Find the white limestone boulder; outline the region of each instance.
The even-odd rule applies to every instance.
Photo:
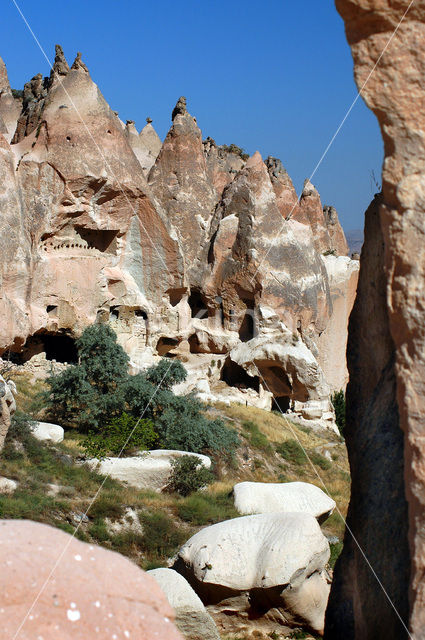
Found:
[[[64,429],[60,426],[56,424],[44,422],[36,422],[34,427],[32,429],[32,433],[35,438],[40,441],[49,441],[55,443],[59,443],[63,441],[64,437]]]
[[[200,637],[204,640],[220,640],[220,636],[213,620],[206,610],[202,602],[195,592],[183,576],[171,569],[165,568],[159,568],[147,572],[155,579],[166,596],[169,603],[174,610],[176,615],[175,624],[187,640],[199,640]]]
[[[336,505],[335,501],[331,498],[318,487],[309,483],[301,482],[273,483],[247,482],[236,483],[233,490],[235,508],[243,515],[278,512],[282,513],[297,512],[310,514],[318,519],[320,523],[327,519],[332,513]]]
[[[11,479],[4,477],[0,477],[0,494],[11,494],[16,490],[18,486],[17,482]]]
[[[207,468],[211,468],[211,459],[207,456],[200,454],[188,452],[171,450],[152,450],[154,451],[143,452],[136,456],[119,458],[113,457],[109,457],[100,461],[96,459],[91,459],[85,462],[90,468],[104,475],[108,475],[113,478],[121,481],[140,489],[148,489],[160,492],[168,485],[172,469],[172,461],[180,457],[187,455],[194,456],[198,458],[201,464]]]
[[[324,617],[329,591],[325,568],[330,554],[328,542],[323,534],[317,521],[312,515],[304,513],[273,513],[246,516],[223,522],[204,528],[189,539],[178,553],[174,568],[186,577],[205,604],[226,601],[226,607],[234,597],[236,607],[248,607],[253,615],[258,611],[259,618],[265,610],[274,609],[280,610],[285,619],[294,624],[301,624],[315,632],[322,633],[324,625]],[[240,598],[241,594],[248,595],[244,600]]]

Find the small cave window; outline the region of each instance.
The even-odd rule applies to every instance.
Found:
[[[140,309],[136,309],[134,313],[135,317],[144,318],[142,319],[147,320],[148,318],[147,313],[144,311]]]
[[[176,347],[177,347],[180,341],[178,339],[166,337],[161,337],[158,341],[156,346],[156,350],[158,355],[168,357],[175,357],[175,354],[168,353],[171,351]]]
[[[190,353],[201,353],[200,343],[198,338],[196,334],[194,334],[188,339],[190,349]]]
[[[118,320],[119,318],[119,308],[117,307],[111,307],[110,312],[110,320]]]
[[[220,379],[230,386],[241,389],[250,388],[259,393],[259,376],[251,377],[241,366],[234,362],[229,358],[227,358],[221,370]]]
[[[55,316],[57,315],[58,307],[55,305],[48,305],[46,308],[46,312],[51,316]]]
[[[118,230],[111,230],[89,229],[79,226],[75,226],[75,230],[77,234],[87,245],[87,249],[97,249],[99,252],[111,254],[116,254],[117,246],[117,240]]]
[[[291,400],[289,396],[277,396],[273,398],[273,404],[275,408],[285,413],[290,409]]]
[[[168,291],[169,296],[170,304],[174,307],[179,304],[182,299],[184,294],[186,293],[186,289],[173,289]]]
[[[57,334],[59,335],[45,335],[41,336],[44,346],[47,360],[56,360],[57,362],[68,363],[78,363],[78,352],[75,344],[75,340],[69,336]]]
[[[190,295],[188,301],[189,305],[191,309],[191,318],[205,319],[208,315],[208,310],[202,296],[199,291],[193,290]]]
[[[255,337],[255,326],[254,309],[254,305],[252,301],[248,301],[244,300],[246,307],[246,311],[243,318],[241,325],[239,329],[239,337],[242,342],[247,342]]]

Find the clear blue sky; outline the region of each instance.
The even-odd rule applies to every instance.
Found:
[[[331,0],[266,0],[262,3],[252,0],[158,0],[154,1],[136,0],[16,0],[49,58],[53,58],[55,42],[62,44],[70,65],[78,49],[107,101],[123,120],[134,119],[139,130],[144,125],[146,116],[151,116],[162,139],[169,128],[172,108],[180,94],[187,97],[189,111],[196,117],[205,137],[209,135],[220,144],[233,142],[252,153],[258,149],[263,156],[274,155],[281,159],[299,191],[305,178],[310,175],[356,94],[350,52],[344,36],[343,24]],[[375,118],[360,99],[313,180],[320,192],[323,203],[335,205],[346,230],[362,227],[364,212],[376,189],[371,184],[372,170],[379,179],[382,163],[382,142]],[[48,65],[11,0],[3,0],[0,30],[0,55],[6,63],[12,87],[19,88],[37,72],[49,75]]]

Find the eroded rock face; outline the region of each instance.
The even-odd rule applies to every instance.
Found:
[[[14,135],[18,118],[21,111],[21,102],[19,98],[15,99],[12,94],[11,88],[9,82],[6,67],[2,59],[0,57],[0,122],[3,126],[0,131],[9,143]]]
[[[153,637],[163,640],[183,640],[173,623],[174,613],[156,581],[123,556],[96,546],[71,539],[70,535],[46,525],[29,521],[3,520],[0,524],[0,586],[3,614],[0,635],[1,639],[11,638],[17,632],[37,597],[30,615],[26,619],[19,634],[20,638],[42,637],[46,640],[52,640],[59,637],[68,639],[122,636],[147,640]],[[57,559],[66,546],[65,553],[56,567]],[[53,568],[52,578],[43,586]]]
[[[349,392],[349,437],[347,441],[354,472],[356,459],[368,452],[367,472],[355,471],[350,511],[353,530],[370,559],[406,625],[410,626],[412,638],[423,638],[425,623],[425,539],[423,533],[425,518],[425,476],[423,463],[425,375],[425,335],[422,309],[424,305],[425,255],[424,177],[425,165],[425,94],[422,86],[425,69],[424,41],[425,31],[425,2],[414,2],[402,21],[409,4],[407,0],[395,3],[383,0],[337,0],[336,5],[345,22],[347,37],[354,59],[356,83],[363,88],[362,96],[378,118],[384,141],[385,157],[382,179],[383,198],[377,203],[379,220],[373,229],[381,229],[383,249],[379,279],[372,270],[377,258],[364,250],[361,259],[361,277],[365,282],[360,289],[353,322],[361,316],[359,328],[352,332],[350,353],[353,390]],[[346,554],[341,562],[329,613],[329,637],[337,637],[345,618],[351,620],[350,637],[359,638],[385,637],[394,639],[406,637],[406,632],[377,584],[370,575],[353,544],[349,543]],[[363,497],[377,491],[372,479],[389,468],[392,472],[380,480],[382,498],[375,504],[380,525],[366,532],[363,528],[369,514],[369,502]],[[375,308],[384,322],[374,320],[373,325],[382,327],[377,336],[369,320]],[[360,360],[372,364],[363,384],[360,378],[366,370]],[[369,226],[366,230],[366,245],[373,242]],[[408,503],[408,532],[406,532],[406,498]],[[383,510],[394,514],[390,523]],[[381,58],[373,74],[371,70],[381,53]],[[404,444],[398,429],[398,423],[404,433]],[[409,591],[410,611],[408,615],[407,595]],[[410,562],[407,548],[407,535],[410,548]],[[404,456],[404,471],[400,466]]]
[[[36,74],[25,86],[21,111],[11,145],[6,137],[0,137],[0,205],[2,224],[0,239],[3,260],[0,269],[0,309],[3,319],[0,335],[0,353],[12,351],[21,362],[35,362],[37,372],[53,363],[56,368],[76,361],[75,338],[93,322],[109,322],[129,356],[132,373],[166,355],[178,357],[206,384],[198,391],[213,398],[225,384],[240,388],[234,393],[243,400],[270,407],[270,394],[262,384],[250,384],[247,362],[234,371],[223,365],[232,350],[258,337],[267,353],[267,342],[298,341],[313,369],[307,377],[321,385],[304,384],[303,359],[291,359],[299,371],[286,372],[287,356],[276,365],[285,383],[288,376],[298,381],[287,397],[292,402],[316,403],[301,410],[313,420],[329,413],[329,387],[322,378],[321,364],[343,360],[338,351],[343,348],[349,303],[342,302],[347,289],[344,279],[355,275],[348,269],[339,276],[337,293],[330,285],[330,275],[321,254],[324,247],[342,246],[343,233],[333,209],[325,217],[317,191],[299,205],[291,180],[278,159],[268,158],[265,164],[257,152],[250,160],[236,145],[218,147],[210,137],[204,141],[196,120],[188,112],[186,98],[180,98],[173,112],[173,124],[162,146],[149,118],[140,135],[131,120],[125,126],[106,103],[79,54],[70,68],[59,44],[49,79]],[[9,135],[3,116],[10,91],[4,66],[0,67],[0,129]],[[342,327],[339,341],[319,339],[331,324]],[[340,370],[331,386],[343,387],[347,372]],[[276,362],[266,357],[260,368],[269,375]],[[224,356],[211,371],[214,356]],[[326,238],[318,245],[314,235]]]

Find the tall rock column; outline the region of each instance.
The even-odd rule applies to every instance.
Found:
[[[384,247],[382,279],[367,291],[360,286],[356,306],[383,304],[386,312],[382,334],[374,340],[369,324],[377,322],[372,314],[361,319],[362,340],[355,343],[352,326],[349,349],[351,382],[348,394],[348,444],[353,475],[350,523],[360,545],[374,546],[386,561],[376,569],[380,580],[400,593],[407,590],[407,575],[409,571],[409,626],[414,640],[425,638],[425,445],[425,247],[425,22],[425,0],[416,0],[407,12],[410,0],[336,0],[336,5],[345,22],[347,38],[352,50],[357,86],[363,87],[362,96],[378,118],[384,140],[385,154],[382,183],[383,197],[379,209],[379,221]],[[327,637],[364,638],[403,638],[407,633],[400,628],[391,606],[370,607],[368,603],[376,602],[381,589],[377,581],[368,579],[363,568],[365,560],[347,538],[348,548],[339,565],[328,612]],[[369,530],[364,531],[364,520],[369,514],[368,499],[378,488],[371,486],[379,467],[383,475],[392,463],[396,479],[393,496],[400,498],[390,507],[384,503],[390,496],[390,476],[384,484],[380,508],[395,509],[397,521],[404,510],[404,494],[408,503],[408,534],[410,553],[399,554],[400,539],[389,540],[394,531],[369,524]],[[369,353],[384,348],[387,320],[394,351],[395,390],[391,393],[392,364],[371,382],[374,386],[373,398],[367,388],[358,388],[360,371],[353,364],[353,359],[370,361]],[[398,461],[402,454],[401,443],[384,439],[391,431],[396,441],[396,432],[385,420],[395,424],[397,412],[404,435],[404,485],[398,469]],[[365,462],[358,457],[361,452],[355,430],[362,430],[371,473],[358,474],[356,467]],[[365,271],[370,271],[376,256],[364,251],[361,261],[361,281]],[[344,612],[353,625],[348,636],[342,620]],[[403,602],[395,600],[394,604],[403,618],[407,617]],[[386,446],[388,458],[377,455],[374,463],[372,452],[378,453]],[[366,412],[377,420],[373,425],[366,419]],[[358,420],[362,405],[366,410],[363,419]],[[378,427],[381,437],[371,436]],[[379,304],[379,298],[385,289],[385,299]],[[343,588],[347,597],[341,599]],[[376,628],[377,617],[382,624]],[[371,73],[381,53],[376,69]],[[393,395],[397,401],[391,407]]]

